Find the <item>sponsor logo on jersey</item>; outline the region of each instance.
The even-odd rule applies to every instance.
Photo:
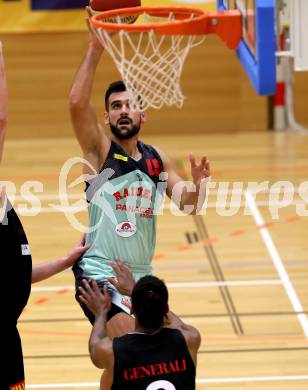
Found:
[[[136,197],[144,198],[150,201],[152,201],[152,190],[148,188],[145,188],[141,186],[136,187],[135,186],[131,186],[128,188],[124,188],[122,191],[118,191],[112,194],[117,202],[121,200],[131,196]]]
[[[10,390],[25,390],[25,382],[23,381],[21,381],[15,384],[11,385],[10,386]]]
[[[136,213],[134,214],[139,214],[141,218],[153,218],[153,209],[151,208],[140,206],[129,205],[123,204],[117,204],[116,206],[116,210],[120,210],[125,212]]]
[[[129,222],[121,222],[116,226],[115,230],[118,235],[122,237],[129,237],[135,234],[137,230],[135,225],[133,223]]]
[[[30,248],[28,244],[21,244],[21,249],[22,255],[31,255]]]
[[[124,156],[120,154],[114,153],[113,157],[116,159],[121,160],[126,162],[128,161],[128,157],[126,156]]]
[[[151,176],[158,176],[162,170],[162,168],[159,160],[151,158],[152,159],[146,159],[146,163],[148,171],[148,172],[150,175]]]
[[[175,373],[187,370],[187,366],[186,359],[180,359],[178,360],[155,363],[144,366],[135,367],[129,368],[124,370],[123,375],[125,380],[129,381],[130,380],[134,380],[143,378],[147,377],[158,376],[173,373]]]

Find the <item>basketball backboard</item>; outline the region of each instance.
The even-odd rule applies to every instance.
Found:
[[[218,10],[226,10],[235,9],[239,10],[242,16],[243,35],[239,45],[236,51],[238,57],[242,65],[250,79],[256,91],[260,95],[275,95],[276,85],[276,67],[275,44],[275,4],[274,0],[217,0]]]

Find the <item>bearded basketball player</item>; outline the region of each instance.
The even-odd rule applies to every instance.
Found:
[[[182,211],[188,204],[193,214],[202,207],[205,197],[205,191],[200,191],[201,186],[210,174],[209,163],[205,155],[198,164],[194,155],[189,155],[194,191],[181,185],[183,179],[176,173],[172,161],[161,148],[143,143],[140,139],[140,128],[146,120],[146,112],[131,111],[129,96],[124,83],[120,81],[112,82],[105,93],[104,127],[99,121],[95,110],[91,103],[91,96],[96,70],[104,50],[90,26],[90,38],[88,49],[72,85],[69,102],[71,118],[74,130],[84,155],[85,163],[84,173],[91,177],[87,182],[87,194],[89,218],[90,223],[86,243],[92,243],[92,247],[74,268],[77,289],[76,298],[92,324],[95,317],[79,299],[78,287],[82,284],[82,279],[94,278],[102,289],[108,278],[114,275],[110,262],[118,256],[130,267],[136,280],[143,276],[151,273],[151,264],[156,242],[156,200],[162,198],[164,189],[176,202]],[[112,295],[112,307],[108,314],[108,331],[110,336],[120,336],[134,329],[134,321],[130,314],[131,303],[129,297],[120,294],[108,283],[108,287]],[[107,133],[106,126],[110,127],[110,134]]]

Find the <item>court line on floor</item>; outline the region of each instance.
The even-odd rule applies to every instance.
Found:
[[[297,347],[291,347],[283,348],[283,350],[291,350],[297,348],[308,350],[308,348],[306,345],[307,340],[304,335],[300,334],[268,335],[237,335],[233,333],[228,335],[216,335],[210,336],[209,334],[206,338],[207,342],[214,341],[229,341],[238,342],[257,341],[261,343],[265,341],[275,342],[279,341],[298,342],[305,342],[305,346]],[[60,331],[41,329],[32,329],[26,328],[23,326],[27,324],[40,323],[55,323],[54,319],[50,320],[37,320],[33,321],[21,320],[18,323],[23,325],[19,329],[20,334],[27,335],[25,334],[32,335],[30,334],[42,335],[70,337],[89,337],[89,332],[71,331]],[[206,351],[200,351],[197,353],[210,353],[210,349]],[[77,321],[87,322],[87,319],[77,319]],[[262,350],[265,351],[270,349],[259,348],[258,351]],[[186,316],[179,316],[185,318],[193,317],[188,315]],[[237,353],[238,349],[234,350],[229,350],[229,352],[235,351]],[[27,358],[33,358],[33,356],[24,356]],[[62,319],[57,322],[64,322]],[[53,356],[44,356],[47,357],[55,357]],[[249,349],[244,350],[249,352]],[[69,321],[72,322],[71,318]]]
[[[226,282],[225,276],[216,252],[212,244],[208,245],[203,245],[203,249],[212,272],[212,274],[217,282],[220,283],[219,288],[219,292],[224,305],[227,312],[229,316],[229,320],[232,326],[233,330],[235,334],[244,334],[243,326],[240,319],[237,314],[236,306],[229,288],[229,286]],[[198,215],[193,216],[193,220],[199,236],[202,242],[208,241],[210,238],[207,227],[202,217]]]
[[[167,283],[167,288],[191,288],[206,287],[229,286],[249,286],[272,285],[281,285],[283,281],[276,279],[278,280],[250,280],[236,281],[214,282],[181,282]],[[65,291],[63,290],[70,291],[74,291],[76,286],[70,285],[65,286],[54,286],[36,287],[32,287],[31,292],[50,292]]]
[[[50,323],[57,322],[55,323],[64,322],[74,322],[79,321],[84,322],[88,321],[86,317],[80,317],[64,318],[46,318],[42,319],[42,318],[25,319],[21,318],[18,323]],[[290,316],[294,317],[298,313],[293,311],[287,312],[259,312],[240,312],[237,314],[241,317],[259,317],[278,316],[282,317],[286,316]],[[179,314],[179,317],[184,318],[196,319],[213,318],[222,318],[229,317],[229,313],[214,313],[208,314],[200,313],[196,314],[188,313],[186,314]],[[307,340],[304,335],[300,334],[299,337]],[[306,311],[301,313],[308,315],[308,311]],[[284,336],[277,336],[280,337],[286,337]],[[266,335],[261,337],[267,337]],[[293,338],[293,334],[291,337]]]
[[[164,260],[163,262],[159,263],[154,262],[153,267],[154,270],[170,270],[178,269],[176,270],[189,269],[195,270],[198,269],[203,269],[210,270],[210,266],[202,262],[182,262],[175,265],[174,263]],[[223,266],[224,270],[243,269],[248,269],[263,268],[268,269],[273,267],[268,261],[251,259],[244,262],[236,261],[223,262]],[[308,266],[308,260],[299,260],[291,258],[284,262],[289,268],[297,268],[305,266]]]
[[[217,349],[199,350],[197,355],[216,354],[223,354],[227,353],[229,354],[248,353],[271,352],[289,352],[308,351],[308,347],[279,347],[277,348],[254,348],[232,349]],[[88,359],[90,354],[68,354],[66,355],[24,355],[24,359],[30,360],[53,359]],[[34,333],[36,332],[31,332]]]
[[[299,299],[291,281],[276,247],[268,230],[266,226],[265,227],[265,222],[260,212],[253,196],[249,192],[245,192],[245,197],[249,208],[251,212],[256,224],[258,227],[262,226],[263,228],[259,230],[260,234],[271,257],[274,265],[280,278],[295,312],[303,312],[304,310]],[[308,338],[308,317],[304,314],[297,314],[297,317],[300,323],[307,338]]]
[[[282,347],[278,348],[254,348],[232,349],[217,349],[199,350],[197,355],[214,354],[222,354],[226,353],[231,354],[245,353],[268,352],[287,352],[304,351],[308,351],[308,347]],[[88,359],[90,354],[67,354],[65,355],[24,355],[24,359],[30,360],[51,359]]]
[[[202,378],[196,379],[196,383],[231,383],[254,382],[261,382],[284,381],[297,381],[308,380],[308,375],[290,375],[288,376],[269,376],[247,377],[241,377],[219,378]],[[47,384],[30,384],[26,385],[26,389],[34,389],[57,388],[76,388],[95,387],[99,387],[99,382],[79,382],[75,383],[69,383]]]

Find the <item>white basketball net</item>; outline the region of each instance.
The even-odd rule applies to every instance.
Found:
[[[100,28],[95,30],[102,44],[112,57],[119,71],[128,91],[130,100],[131,108],[138,111],[143,111],[150,107],[159,109],[164,105],[182,107],[184,98],[180,85],[180,79],[184,62],[191,48],[198,45],[204,41],[204,36],[188,35],[158,35],[152,30],[148,32],[133,33],[122,30],[119,32],[117,40],[111,38],[108,32]],[[146,23],[148,19],[148,15],[144,14],[139,17],[144,17],[142,23]],[[174,16],[171,12],[168,21],[173,20]],[[117,23],[122,22],[118,16]]]

